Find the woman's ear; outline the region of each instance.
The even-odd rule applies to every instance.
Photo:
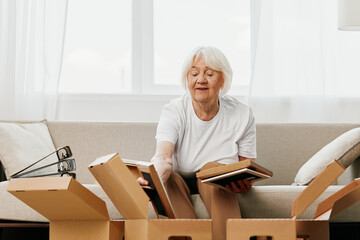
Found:
[[[222,90],[224,87],[225,81],[225,77],[223,72],[221,72],[222,83],[221,88]]]
[[[223,71],[222,73],[221,71],[221,80],[222,82],[219,92],[220,97],[222,94],[223,89],[225,84],[224,75]]]

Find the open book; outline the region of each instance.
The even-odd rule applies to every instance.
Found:
[[[269,170],[263,167],[251,160],[244,160],[236,163],[219,166],[212,168],[206,169],[196,174],[197,178],[201,179],[201,182],[211,184],[216,186],[227,190],[226,185],[233,181],[240,180],[247,180],[253,183],[257,181],[269,178],[274,174]]]
[[[174,211],[170,201],[164,185],[153,164],[149,162],[132,160],[126,159],[121,160],[126,164],[128,168],[133,174],[137,178],[141,177],[149,182],[149,186],[141,186],[146,193],[150,199],[158,216],[164,216],[170,218],[175,218]]]

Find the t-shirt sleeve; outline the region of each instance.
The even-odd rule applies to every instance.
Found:
[[[180,117],[177,111],[176,112],[176,107],[172,104],[166,104],[162,109],[161,115],[158,124],[157,128],[156,137],[157,142],[160,142],[165,141],[173,143],[175,145],[177,141],[179,136],[180,122]]]
[[[250,158],[255,158],[257,157],[256,150],[256,128],[255,119],[252,113],[251,109],[249,109],[249,119],[248,119],[246,128],[245,128],[244,132],[240,138],[237,142],[238,146],[238,155],[243,157]]]

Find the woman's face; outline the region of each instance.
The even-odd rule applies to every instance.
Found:
[[[219,92],[223,86],[224,82],[223,75],[221,72],[211,69],[206,66],[203,58],[200,57],[194,61],[187,75],[187,82],[188,88],[192,97],[192,99],[200,103],[209,103],[213,100],[217,101]]]

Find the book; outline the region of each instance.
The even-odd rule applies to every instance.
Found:
[[[174,211],[165,187],[163,182],[156,170],[154,166],[151,162],[139,161],[127,159],[122,159],[123,161],[136,178],[142,177],[144,179],[148,181],[149,185],[147,186],[141,186],[150,199],[155,210],[158,216],[162,217],[175,218]]]
[[[207,183],[227,190],[226,185],[238,180],[247,180],[252,183],[265,179],[272,177],[273,173],[269,170],[265,168],[251,160],[243,160],[245,161],[240,161],[232,164],[228,164],[215,167],[203,170],[197,173],[196,176],[200,179],[202,183]]]

